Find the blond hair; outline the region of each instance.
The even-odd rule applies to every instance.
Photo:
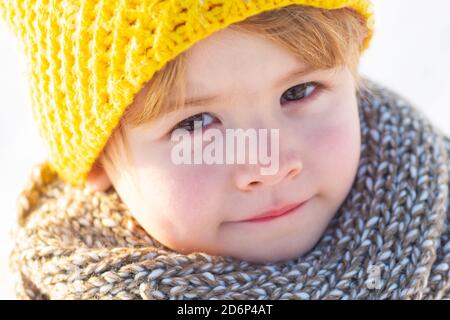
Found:
[[[355,81],[357,90],[363,85],[358,73],[359,59],[364,40],[369,33],[363,17],[352,9],[348,8],[331,10],[298,5],[291,5],[285,7],[261,13],[227,27],[237,31],[254,34],[264,37],[287,49],[304,63],[315,69],[327,69],[343,66],[348,67]],[[182,53],[166,64],[164,68],[157,72],[138,94],[145,96],[144,103],[139,103],[135,100],[125,111],[119,124],[114,131],[99,158],[99,165],[103,166],[109,174],[117,174],[116,170],[120,154],[126,153],[126,161],[131,161],[127,146],[124,125],[136,126],[149,122],[163,114],[183,107],[185,96],[185,72],[186,60],[185,53]]]

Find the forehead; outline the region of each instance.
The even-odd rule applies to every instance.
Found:
[[[284,74],[307,67],[293,54],[270,40],[257,35],[245,33],[227,28],[217,32],[193,45],[186,53],[186,68],[187,92],[192,94],[213,92],[250,91],[260,90],[262,86],[270,84]]]

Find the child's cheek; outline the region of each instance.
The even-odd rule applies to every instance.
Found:
[[[224,195],[218,195],[222,179],[220,179],[220,166],[214,165],[199,164],[197,165],[173,165],[170,171],[170,175],[167,179],[167,192],[170,196],[169,200],[172,214],[177,221],[183,221],[188,224],[205,222],[213,218],[213,212],[210,212],[216,207],[215,202],[218,196],[220,199]]]
[[[315,145],[311,145],[310,150],[315,150],[308,156],[308,160],[313,168],[319,181],[331,193],[340,197],[348,190],[355,177],[360,155],[360,135],[358,119],[348,114],[348,118],[323,127],[315,133],[313,141]]]
[[[355,141],[355,137],[352,136],[352,130],[348,127],[339,124],[332,127],[325,128],[316,134],[315,139],[316,144],[317,148],[314,148],[318,154],[319,159],[321,158],[325,160],[331,160],[339,162],[346,162],[346,159],[350,156],[353,151]]]

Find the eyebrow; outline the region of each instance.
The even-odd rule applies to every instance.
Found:
[[[306,75],[313,71],[313,67],[307,66],[309,67],[304,67],[300,69],[296,69],[280,79],[276,81],[272,88],[277,88],[281,86],[287,82],[293,81],[293,80]],[[221,95],[206,95],[208,96],[195,97],[187,98],[183,106],[187,108],[195,106],[204,106],[212,103],[221,99]]]

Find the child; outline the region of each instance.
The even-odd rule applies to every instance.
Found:
[[[450,297],[449,281],[448,200],[450,140],[430,124],[426,118],[399,95],[358,75],[359,56],[368,46],[374,29],[369,0],[310,1],[82,1],[46,2],[27,1],[33,5],[24,9],[24,1],[12,0],[0,5],[8,23],[23,41],[31,66],[33,109],[49,151],[49,161],[37,166],[19,200],[19,221],[10,266],[18,273],[18,295],[23,298],[128,299],[435,299]],[[270,155],[269,161],[220,162],[220,154],[230,160],[229,132],[240,138],[246,129],[245,139],[271,130],[270,142],[257,145]],[[268,175],[263,173],[266,163],[276,169]],[[237,147],[238,158],[244,149]]]

